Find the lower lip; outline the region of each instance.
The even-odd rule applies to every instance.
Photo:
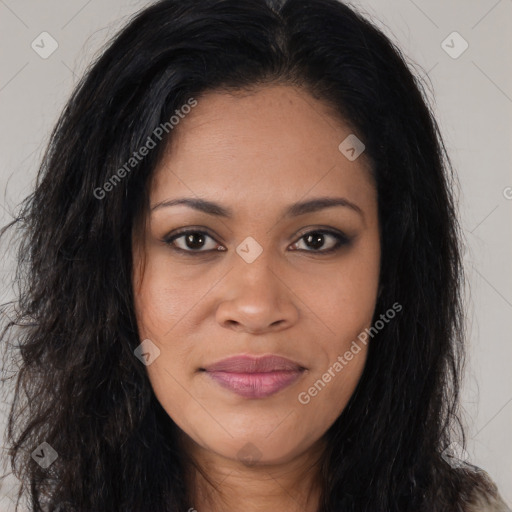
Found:
[[[259,398],[264,398],[274,394],[289,386],[294,382],[302,375],[302,371],[279,371],[264,373],[245,373],[215,372],[206,372],[209,376],[223,387],[241,396],[254,399]]]

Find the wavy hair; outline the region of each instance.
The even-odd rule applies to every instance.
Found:
[[[462,240],[454,193],[458,186],[421,80],[415,76],[398,48],[378,28],[348,6],[335,0],[161,0],[140,11],[114,38],[78,84],[55,127],[41,165],[34,190],[21,205],[14,219],[1,233],[13,230],[19,240],[16,301],[2,306],[6,323],[0,339],[5,349],[17,361],[14,391],[6,433],[12,470],[21,482],[17,504],[26,495],[32,511],[184,511],[191,506],[183,475],[189,462],[178,443],[179,429],[155,399],[145,368],[133,354],[140,342],[135,318],[132,282],[132,234],[148,205],[148,183],[173,130],[100,199],[97,193],[142,145],[155,130],[192,97],[198,99],[209,91],[249,90],[271,84],[287,84],[303,88],[351,125],[365,145],[377,186],[382,249],[380,291],[374,318],[398,301],[404,310],[371,341],[364,373],[347,407],[326,434],[329,444],[320,468],[323,485],[320,512],[386,512],[463,510],[472,488],[486,485],[484,476],[466,465],[456,469],[441,456],[456,432],[464,445],[458,402],[464,351]],[[31,452],[45,440],[59,455],[47,470],[32,461]]]

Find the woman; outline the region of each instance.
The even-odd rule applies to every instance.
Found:
[[[23,235],[19,254],[21,287],[19,306],[2,339],[15,338],[22,358],[8,432],[14,469],[30,499],[31,510],[93,511],[268,510],[307,511],[458,511],[507,510],[485,472],[454,456],[451,434],[458,425],[457,406],[463,351],[462,271],[459,230],[451,187],[454,181],[437,125],[398,49],[372,25],[337,0],[277,1],[163,0],[142,11],[123,29],[78,86],[55,129],[36,186],[15,223]]]

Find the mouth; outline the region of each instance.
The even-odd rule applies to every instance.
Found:
[[[245,398],[254,399],[263,398],[273,395],[297,381],[307,369],[302,366],[288,359],[277,356],[270,356],[256,357],[244,355],[229,358],[199,369],[222,387]]]

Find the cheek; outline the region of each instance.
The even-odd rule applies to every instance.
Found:
[[[134,299],[138,327],[141,338],[147,338],[164,339],[168,333],[172,331],[177,323],[199,302],[201,295],[201,289],[199,283],[187,276],[187,280],[174,269],[165,257],[150,252],[147,260],[142,283],[135,280],[139,278],[139,274],[133,277],[135,282],[139,282]]]
[[[342,350],[347,342],[353,339],[371,323],[376,303],[379,284],[380,260],[380,248],[377,236],[362,238],[355,247],[336,262],[324,267],[319,266],[317,271],[304,273],[305,277],[297,281],[295,290],[303,297],[310,308],[311,312],[322,325],[326,342],[325,350],[332,352],[333,348],[337,350]]]
[[[365,366],[367,351],[367,346],[360,344],[345,347],[335,353],[331,354],[330,363],[317,372],[313,372],[298,396],[298,402],[307,410],[310,418],[316,418],[321,429],[331,425],[342,412],[350,399],[359,381]]]
[[[325,424],[335,420],[346,406],[358,383],[364,369],[367,355],[369,339],[365,331],[371,327],[376,304],[379,281],[380,259],[380,249],[377,236],[362,241],[353,252],[347,254],[342,263],[333,267],[327,275],[316,275],[314,279],[305,281],[302,293],[306,294],[313,305],[316,318],[320,319],[326,335],[318,336],[316,340],[316,351],[318,357],[309,377],[301,391],[303,395],[299,397],[299,403],[312,410]],[[312,287],[314,281],[323,283],[323,286]]]

